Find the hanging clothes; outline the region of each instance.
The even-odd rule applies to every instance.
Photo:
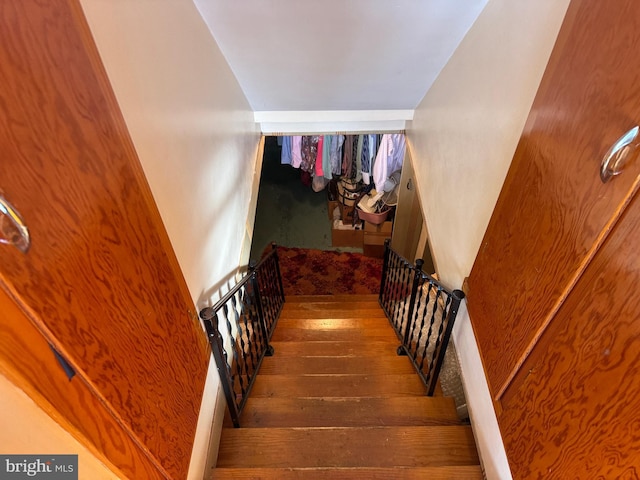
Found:
[[[353,145],[353,135],[345,135],[343,150],[342,175],[345,176],[350,177],[351,173],[351,167],[353,155],[352,153]]]
[[[357,149],[359,137],[357,134],[352,137],[353,146],[352,144],[352,150],[351,169],[348,175],[351,180],[355,179],[357,175],[358,166],[357,153]]]
[[[332,179],[331,162],[331,153],[332,145],[334,141],[334,136],[326,135],[324,138],[323,146],[322,163],[323,174],[325,179],[330,180]]]
[[[292,136],[283,136],[282,139],[281,160],[281,164],[285,164],[290,165],[292,164]]]
[[[404,158],[405,150],[405,138],[404,134],[385,134],[382,138],[375,160],[373,174],[376,189],[379,193],[385,191],[385,183],[393,173],[401,170]]]
[[[315,163],[314,176],[319,177],[323,177],[323,168],[322,166],[323,160],[324,142],[325,136],[319,136],[318,139],[317,154]]]
[[[302,136],[292,136],[292,160],[291,165],[295,168],[300,168],[302,161],[302,155],[301,148]]]
[[[371,182],[371,178],[372,166],[376,153],[376,135],[366,135],[363,148],[362,163],[362,176],[363,182],[368,186]]]
[[[310,173],[314,172],[315,164],[317,156],[318,140],[318,136],[302,136],[301,149],[302,161],[300,167],[303,171]]]
[[[341,175],[342,171],[342,149],[344,141],[344,135],[338,135],[333,138],[331,142],[330,157],[330,161],[331,171],[332,175]]]

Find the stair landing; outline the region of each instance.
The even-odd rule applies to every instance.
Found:
[[[226,418],[213,479],[337,479],[435,479],[479,480],[483,478],[471,428],[458,422],[453,399],[440,396],[426,397],[424,387],[407,358],[396,356],[398,340],[374,295],[312,296],[288,297],[272,339],[275,355],[265,359],[240,420],[241,428],[235,429]]]

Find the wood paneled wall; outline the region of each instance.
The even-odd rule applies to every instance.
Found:
[[[0,277],[3,285],[43,337],[68,359],[79,374],[72,382],[83,383],[93,396],[91,400],[104,406],[121,432],[112,435],[128,435],[149,458],[144,462],[156,463],[173,478],[186,478],[209,358],[208,347],[185,284],[79,4],[76,0],[48,2],[28,0],[0,4],[0,104],[0,147],[3,152],[1,190],[23,216],[31,231],[32,247],[26,255],[4,245]],[[18,371],[25,358],[14,357]],[[109,459],[123,470],[119,457]],[[25,371],[25,378],[36,380]]]
[[[600,2],[596,0],[578,0],[570,5],[512,163],[468,281],[468,305],[492,393],[495,399],[499,399],[615,222],[638,186],[639,164],[629,165],[626,173],[605,185],[599,178],[601,160],[611,145],[624,133],[640,121],[640,65],[635,55],[640,47],[640,16],[634,1]]]

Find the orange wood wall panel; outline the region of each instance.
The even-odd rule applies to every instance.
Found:
[[[514,479],[619,478],[638,478],[640,474],[640,299],[636,288],[640,283],[640,251],[636,242],[640,236],[640,197],[636,196],[559,311],[503,397],[503,412],[500,423]]]
[[[68,430],[74,430],[80,434],[79,440],[84,444],[102,460],[112,465],[127,478],[157,480],[169,478],[161,467],[115,419],[81,378],[76,376],[70,381],[59,364],[45,339],[8,295],[0,288],[0,371],[28,394],[44,410]],[[57,452],[73,454],[78,452]]]
[[[606,151],[620,136],[640,121],[640,63],[637,58],[640,47],[640,17],[635,0],[576,0],[571,3],[532,108],[509,171],[468,281],[468,308],[493,396],[498,399],[548,323],[637,187],[640,164],[629,165],[626,173],[603,185],[599,177],[600,162]]]
[[[198,324],[188,314],[193,307],[183,278],[176,271],[176,262],[134,150],[77,0],[48,2],[27,0],[0,3],[0,148],[3,152],[1,190],[22,214],[31,231],[32,247],[26,255],[4,245],[0,275],[6,289],[20,301],[41,332],[65,354],[92,388],[174,478],[186,478],[209,357],[207,344]]]

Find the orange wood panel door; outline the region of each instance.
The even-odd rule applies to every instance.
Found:
[[[0,373],[28,394],[44,411],[69,432],[121,478],[136,479],[161,480],[169,478],[164,469],[129,433],[119,425],[117,420],[94,393],[92,388],[81,376],[77,376],[71,381],[58,363],[47,341],[15,302],[0,288]],[[76,454],[78,452],[58,451],[59,454]],[[42,432],[28,432],[38,436]]]
[[[599,177],[600,162],[611,145],[626,132],[640,122],[640,16],[636,0],[574,0],[570,5],[500,195],[468,281],[468,308],[493,396],[498,399],[555,313],[637,187],[640,162],[626,166],[628,172],[603,185]]]
[[[640,250],[636,244],[640,234],[640,195],[636,197],[581,277],[504,395],[502,401],[503,411],[500,424],[514,479],[565,479],[569,478],[636,479],[640,473],[640,300],[636,290],[640,282]]]
[[[43,1],[23,0],[0,3],[0,146],[2,153],[0,191],[21,213],[31,233],[32,245],[27,254],[1,244],[0,282],[48,341],[74,365],[81,379],[112,414],[118,423],[173,479],[186,478],[209,358],[207,343],[196,319],[188,312],[194,308],[88,28],[77,0]]]

